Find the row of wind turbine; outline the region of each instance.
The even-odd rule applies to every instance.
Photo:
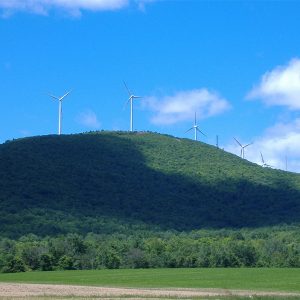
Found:
[[[56,100],[58,100],[59,107],[58,108],[58,135],[61,135],[62,131],[62,103],[65,97],[67,97],[71,92],[72,91],[68,91],[67,93],[60,97],[52,95],[53,94],[47,94],[51,97]],[[132,133],[133,129],[133,100],[135,99],[142,98],[141,96],[137,96],[132,93],[131,92],[124,81],[123,82],[125,87],[129,95],[129,98],[126,104],[128,104],[130,101],[130,130]]]
[[[250,144],[242,145],[234,136],[234,138],[237,143],[241,148],[241,152],[240,155],[244,160],[245,156],[245,148],[253,144],[254,143],[248,143]],[[265,162],[262,152],[260,152],[261,160],[262,164],[262,168],[263,167],[273,168],[274,167],[270,165]]]
[[[56,100],[58,100],[59,105],[58,110],[58,135],[61,135],[62,131],[62,103],[64,99],[65,98],[73,91],[71,90],[60,97],[55,96],[51,94],[49,94],[49,96]],[[137,96],[132,93],[129,89],[124,80],[123,82],[125,87],[129,95],[129,97],[126,103],[126,106],[129,102],[130,104],[130,132],[134,131],[133,130],[133,103],[134,99],[142,98],[141,96]],[[198,139],[198,132],[205,136],[207,136],[199,129],[199,125],[197,123],[197,114],[195,111],[194,123],[195,124],[184,133],[186,133],[192,130],[194,130],[194,140],[197,141]],[[244,145],[242,145],[234,136],[234,139],[241,149],[240,155],[244,160],[245,156],[245,148],[253,144],[252,142],[248,144]],[[264,167],[268,167],[272,168],[274,167],[270,165],[265,162],[264,158],[262,153],[260,151],[262,166]],[[217,148],[218,146],[218,135],[217,137]],[[286,170],[287,168],[287,158],[286,160]]]

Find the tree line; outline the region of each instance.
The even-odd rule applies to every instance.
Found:
[[[15,240],[4,238],[0,239],[0,272],[19,272],[40,270],[47,271],[55,270],[96,269],[141,268],[145,268],[218,267],[300,267],[300,233],[299,228],[289,228],[281,227],[280,229],[234,230],[204,230],[180,233],[171,231],[158,233],[144,232],[137,232],[129,236],[122,234],[103,235],[89,234],[85,236],[76,234],[68,234],[64,236],[42,238],[32,234],[27,235]]]

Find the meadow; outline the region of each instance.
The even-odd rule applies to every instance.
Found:
[[[300,268],[213,268],[205,269],[201,268],[189,269],[181,269],[134,269],[104,270],[61,271],[43,272],[32,272],[8,274],[0,274],[0,282],[33,283],[80,285],[96,286],[117,287],[150,288],[214,288],[244,290],[271,291],[277,291],[300,292]]]

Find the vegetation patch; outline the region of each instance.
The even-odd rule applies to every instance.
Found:
[[[138,268],[254,267],[300,267],[300,175],[259,166],[215,147],[199,142],[146,132],[130,133],[126,132],[92,132],[87,134],[41,136],[10,141],[0,145],[0,271],[7,272],[101,269]]]
[[[78,271],[33,272],[10,274],[0,274],[0,282],[33,283],[45,283],[58,284],[117,287],[152,288],[215,288],[229,290],[277,291],[300,292],[300,269],[276,268],[278,269],[266,268],[242,268],[234,269],[230,268],[190,269],[148,269],[130,270],[126,269],[118,270],[100,270]]]
[[[151,133],[93,132],[85,134],[41,136],[10,141],[0,145],[0,236],[12,238],[17,238],[30,233],[40,236],[51,236],[70,233],[86,234],[92,232],[97,234],[110,233],[131,233],[139,229],[164,231],[168,230],[187,231],[204,228],[218,229],[223,228],[261,227],[276,226],[282,224],[295,224],[300,222],[300,175],[262,167],[210,145],[185,139],[178,139],[170,136]]]
[[[85,236],[74,234],[68,234],[63,236],[42,238],[31,234],[15,240],[4,238],[0,239],[0,272],[11,273],[9,272],[71,270],[102,269],[112,269],[129,268],[133,269],[146,268],[168,268],[249,267],[300,267],[300,226],[282,226],[272,228],[229,230],[201,230],[189,232],[161,232],[139,231],[131,234],[105,234],[101,235],[89,234]]]

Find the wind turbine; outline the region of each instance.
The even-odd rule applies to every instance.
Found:
[[[197,124],[196,112],[195,111],[195,116],[194,123],[193,127],[192,127],[185,132],[186,133],[194,129],[194,140],[197,141],[197,132],[199,132],[205,136],[206,136],[199,128],[199,126]]]
[[[133,130],[133,100],[138,98],[142,98],[141,96],[137,96],[131,93],[126,84],[124,80],[123,82],[125,87],[129,95],[129,99],[128,99],[127,103],[130,102],[130,132],[134,131]]]
[[[269,165],[265,162],[264,158],[261,152],[260,151],[261,156],[262,166],[264,167],[268,167],[272,168],[274,166]]]
[[[244,159],[245,148],[253,144],[254,143],[248,143],[250,144],[243,145],[234,137],[235,140],[241,148],[241,152],[240,156]]]
[[[59,105],[58,118],[58,132],[59,136],[61,134],[62,116],[62,100],[72,92],[70,91],[68,92],[62,96],[61,97],[57,97],[51,94],[49,94],[49,96],[59,101]]]

